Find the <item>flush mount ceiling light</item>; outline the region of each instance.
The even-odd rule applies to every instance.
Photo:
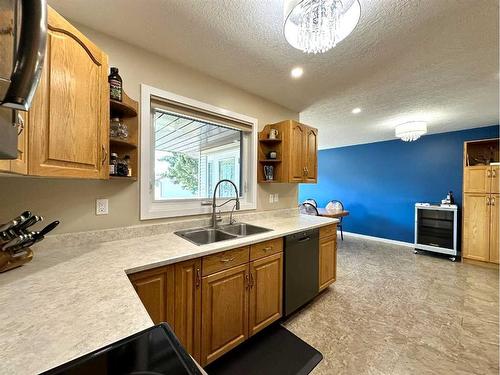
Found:
[[[303,68],[299,67],[296,67],[291,70],[291,76],[294,78],[300,78],[303,74]]]
[[[351,112],[354,114],[359,114],[361,112],[361,108],[357,107],[358,108],[354,108]]]
[[[423,121],[413,121],[411,122],[407,122],[396,126],[395,131],[395,135],[403,141],[408,142],[415,141],[423,135],[427,133],[427,123]]]
[[[285,37],[289,44],[298,49],[308,53],[323,53],[334,47],[354,30],[359,20],[361,12],[360,4],[358,0],[285,0],[284,5],[284,15],[285,19],[284,30]]]

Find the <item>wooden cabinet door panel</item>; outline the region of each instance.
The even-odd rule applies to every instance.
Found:
[[[490,166],[491,170],[490,187],[490,192],[494,194],[499,194],[500,192],[500,166]]]
[[[297,123],[293,122],[292,127],[290,133],[290,150],[288,157],[289,157],[290,173],[290,182],[301,182],[304,178],[304,151],[305,130],[303,126]]]
[[[175,291],[174,314],[174,332],[186,350],[198,361],[201,359],[201,348],[201,258],[191,260],[175,264]]]
[[[277,320],[282,316],[282,289],[283,267],[283,253],[277,253],[250,263],[250,280],[249,329],[249,336],[253,335]]]
[[[489,176],[491,172],[488,166],[473,166],[469,167],[464,167],[464,193],[488,193],[490,189],[490,183],[491,179]]]
[[[316,129],[310,128],[306,128],[305,155],[305,163],[306,171],[305,182],[311,183],[315,183],[317,180],[317,142],[318,138]]]
[[[336,238],[337,237],[333,236],[320,240],[319,251],[319,289],[320,291],[326,288],[335,281],[336,277]]]
[[[248,297],[249,265],[245,264],[207,276],[202,278],[202,299],[203,303],[202,310],[202,365],[208,364],[244,341],[248,336]]]
[[[107,178],[108,131],[109,125],[109,103],[107,79],[108,62],[105,55],[77,30],[55,12],[49,8],[47,49],[45,64],[38,90],[34,100],[32,112],[32,136],[30,140],[30,175],[90,178]]]
[[[173,311],[174,293],[174,275],[172,266],[164,267],[164,268],[141,272],[136,274],[130,275],[130,279],[136,291],[152,320],[156,324],[163,322],[168,322],[173,328],[174,318]]]
[[[500,205],[500,194],[495,194],[490,197],[491,204],[490,209],[490,240],[489,244],[490,252],[490,262],[496,263],[498,264],[500,260],[499,251],[499,245],[500,247],[499,238],[499,229],[500,221],[499,223]]]
[[[488,203],[490,197],[489,194],[475,194],[465,193],[463,200],[463,252],[465,258],[483,261],[489,261],[489,238],[490,216],[490,207]]]

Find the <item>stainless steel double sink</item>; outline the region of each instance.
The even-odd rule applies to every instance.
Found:
[[[234,224],[221,225],[216,228],[209,227],[205,228],[199,228],[189,229],[173,232],[177,235],[197,245],[201,245],[233,239],[271,231],[270,229],[244,223],[236,223]]]

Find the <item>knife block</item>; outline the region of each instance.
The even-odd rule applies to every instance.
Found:
[[[0,251],[0,273],[2,273],[12,269],[18,267],[31,261],[33,257],[33,251],[28,247],[26,253],[20,256],[12,256],[9,251]]]

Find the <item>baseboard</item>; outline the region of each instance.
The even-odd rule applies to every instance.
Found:
[[[350,237],[360,238],[364,239],[369,240],[386,243],[402,246],[413,248],[415,247],[414,243],[410,243],[401,241],[393,240],[384,238],[365,235],[351,232],[347,232],[343,231],[344,235]]]

